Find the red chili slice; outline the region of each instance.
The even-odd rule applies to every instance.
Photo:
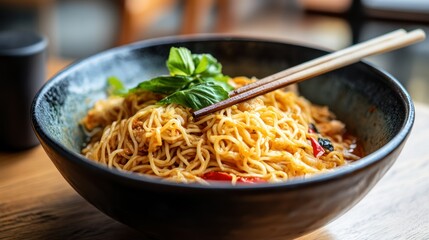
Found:
[[[313,123],[310,123],[308,126],[308,132],[311,133],[319,133],[316,127]]]
[[[226,173],[222,172],[207,172],[209,173],[205,173],[202,177],[203,179],[208,180],[225,181],[230,181],[232,180],[232,176]]]
[[[324,148],[318,143],[318,141],[311,137],[310,136],[310,140],[313,148],[313,155],[318,158],[324,154],[325,152]]]
[[[223,172],[216,172],[212,171],[214,172],[209,172],[204,174],[202,177],[202,178],[206,180],[217,181],[227,181],[231,182],[232,180],[232,176],[227,173]],[[251,184],[267,182],[263,179],[258,177],[238,177],[237,180],[238,183],[242,183]]]
[[[263,183],[267,181],[263,179],[258,177],[239,177],[237,180],[237,182],[242,183],[254,184],[257,183]]]

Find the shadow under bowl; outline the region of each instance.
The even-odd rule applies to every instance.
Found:
[[[384,71],[362,62],[331,72],[299,84],[300,93],[314,103],[328,106],[347,127],[349,131],[358,137],[367,155],[360,160],[331,172],[305,179],[295,179],[282,183],[245,186],[233,186],[227,185],[205,186],[194,184],[175,184],[136,174],[127,173],[105,167],[87,159],[79,153],[87,138],[78,124],[95,101],[105,97],[106,78],[113,75],[123,79],[129,88],[138,82],[167,72],[165,64],[171,46],[184,46],[196,53],[210,53],[222,63],[224,73],[231,76],[254,76],[260,78],[325,54],[326,51],[276,41],[242,37],[212,36],[198,36],[196,37],[166,38],[145,41],[109,50],[77,62],[62,71],[46,83],[35,98],[32,107],[32,118],[34,129],[44,149],[63,176],[78,193],[100,210],[113,218],[142,232],[144,236],[159,239],[285,239],[300,236],[321,227],[341,215],[364,197],[395,161],[401,150],[412,127],[414,119],[414,109],[410,97],[398,81]]]

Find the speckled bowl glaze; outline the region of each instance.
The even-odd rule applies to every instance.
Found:
[[[44,149],[63,176],[78,193],[101,211],[119,221],[141,231],[143,236],[159,239],[288,239],[303,235],[321,227],[341,215],[363,198],[392,165],[400,152],[412,127],[414,116],[414,109],[410,97],[398,81],[384,71],[362,62],[341,69],[299,84],[301,94],[316,104],[328,105],[347,126],[361,140],[367,156],[354,163],[331,172],[306,179],[295,179],[284,183],[237,186],[223,185],[205,186],[193,184],[175,184],[140,175],[118,171],[93,162],[80,155],[80,150],[86,139],[78,123],[95,101],[105,97],[106,77],[114,75],[124,80],[129,87],[142,80],[161,74],[167,74],[165,63],[171,46],[184,46],[196,53],[212,53],[223,65],[225,74],[233,76],[263,77],[289,67],[325,54],[325,51],[276,41],[242,37],[210,36],[197,36],[178,38],[165,38],[145,41],[109,50],[72,64],[47,82],[35,98],[31,110],[34,129]]]

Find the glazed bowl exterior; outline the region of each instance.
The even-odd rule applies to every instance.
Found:
[[[106,78],[113,75],[123,79],[129,88],[141,81],[167,72],[165,63],[171,46],[184,46],[196,53],[210,53],[222,63],[224,73],[230,76],[254,76],[260,78],[322,55],[327,51],[277,41],[243,37],[213,36],[192,36],[194,37],[166,38],[149,40],[109,50],[77,62],[68,67],[47,82],[34,99],[32,110],[33,127],[43,147],[59,171],[72,187],[89,202],[109,216],[140,231],[143,236],[155,239],[287,239],[303,235],[323,226],[344,213],[363,198],[392,165],[398,156],[412,127],[414,119],[414,109],[410,97],[401,85],[389,74],[366,63],[362,62],[331,72],[299,84],[300,93],[314,103],[329,106],[339,119],[346,123],[347,129],[359,138],[366,154],[361,160],[331,172],[304,179],[293,179],[284,183],[235,186],[221,185],[176,184],[133,173],[128,173],[109,168],[87,159],[79,153],[87,138],[78,123],[95,101],[106,97]]]

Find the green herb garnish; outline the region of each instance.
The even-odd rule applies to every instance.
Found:
[[[188,84],[193,81],[193,78],[186,76],[176,75],[178,76],[162,76],[154,78],[148,81],[144,81],[140,83],[134,88],[129,91],[131,92],[135,92],[141,90],[152,91],[150,92],[165,94],[170,94],[177,91],[181,90],[186,84]]]
[[[109,89],[109,93],[122,96],[142,90],[168,95],[158,103],[162,104],[176,103],[197,110],[218,102],[228,98],[228,92],[234,89],[228,83],[229,77],[222,74],[222,65],[211,54],[192,54],[188,49],[181,47],[180,48],[172,47],[170,50],[169,57],[166,64],[171,76],[160,76],[140,83],[135,87],[127,92],[118,78],[112,77],[108,77]]]
[[[228,92],[225,91],[222,86],[216,84],[212,82],[202,82],[204,83],[195,84],[190,88],[176,92],[162,99],[159,103],[164,104],[175,103],[195,109],[200,109],[206,106],[208,106],[228,98]]]
[[[108,90],[107,90],[109,95],[114,95],[123,96],[127,94],[128,92],[121,80],[119,78],[112,76],[107,78],[108,86]]]
[[[172,76],[178,75],[189,76],[193,74],[195,70],[195,65],[193,61],[192,54],[188,49],[181,47],[182,48],[177,48],[171,47],[169,57],[167,62],[167,66]]]

